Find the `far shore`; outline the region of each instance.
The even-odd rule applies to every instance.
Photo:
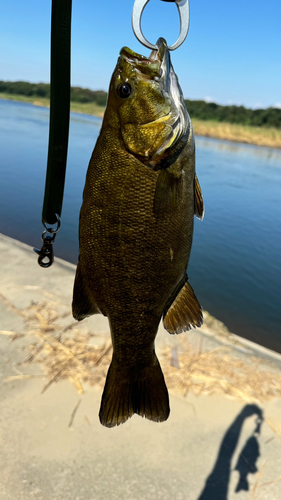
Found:
[[[219,139],[256,145],[261,146],[281,149],[281,130],[274,128],[256,127],[213,121],[203,121],[192,117],[193,130],[196,135]],[[94,103],[87,103],[71,102],[71,112],[86,114],[103,118],[105,108]],[[34,98],[34,96],[29,97],[0,93],[0,99],[11,100],[22,102],[26,102],[38,106],[49,107],[49,100],[45,98]]]

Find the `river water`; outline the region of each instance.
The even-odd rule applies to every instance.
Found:
[[[188,272],[190,281],[203,308],[225,323],[232,332],[281,352],[281,301],[280,297],[281,275],[281,150],[265,148],[206,138],[196,137],[197,171],[203,194],[205,206],[205,217],[203,221],[195,220],[194,240]],[[41,217],[44,189],[48,141],[49,113],[48,109],[0,99],[0,232],[36,247],[41,247]],[[78,221],[87,166],[101,125],[99,118],[76,114],[71,114],[69,150],[62,220],[62,225],[55,243],[55,255],[76,264],[78,252]],[[42,269],[42,274],[49,271]]]

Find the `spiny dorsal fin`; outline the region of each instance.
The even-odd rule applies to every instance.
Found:
[[[203,323],[203,316],[201,307],[190,284],[189,284],[187,280],[175,298],[164,317],[164,327],[169,333],[174,334],[174,333],[178,334],[196,327],[200,327]]]
[[[204,207],[203,198],[200,185],[196,174],[195,173],[194,186],[194,208],[196,217],[197,217],[202,220],[204,216]]]
[[[154,212],[156,215],[160,215],[165,212],[173,212],[176,207],[178,202],[181,198],[182,182],[182,175],[178,176],[166,169],[167,170],[161,170],[158,177],[155,191],[154,200]]]

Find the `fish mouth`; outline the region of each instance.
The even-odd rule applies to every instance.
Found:
[[[163,38],[159,38],[156,43],[157,49],[153,50],[150,55],[150,60],[156,60],[160,62],[160,67],[159,76],[164,84],[165,89],[168,91],[170,84],[170,72],[172,67],[171,65],[170,52],[169,52],[166,40]]]
[[[120,52],[120,56],[130,63],[141,77],[150,80],[154,80],[159,86],[166,101],[170,103],[170,112],[163,117],[157,119],[156,122],[164,122],[169,124],[171,128],[171,132],[161,146],[156,152],[150,161],[151,166],[156,164],[164,153],[168,155],[181,139],[188,140],[190,129],[190,119],[185,105],[184,98],[171,62],[170,53],[165,39],[161,37],[156,42],[156,49],[153,49],[149,57],[144,56],[134,52],[125,46]]]
[[[169,123],[171,127],[171,132],[160,148],[157,151],[155,156],[159,158],[164,153],[169,156],[173,154],[174,150],[179,150],[178,146],[179,142],[185,143],[188,139],[190,131],[190,119],[186,107],[181,89],[179,85],[178,79],[175,73],[171,62],[170,53],[165,39],[159,38],[156,43],[157,49],[152,51],[150,57],[151,60],[157,59],[160,63],[160,79],[162,83],[164,91],[168,96],[171,102],[170,118]]]
[[[120,52],[120,56],[125,58],[129,63],[133,65],[135,69],[145,77],[153,79],[157,81],[161,81],[164,85],[165,89],[168,89],[168,81],[170,70],[171,63],[170,62],[170,56],[166,40],[163,38],[159,38],[156,43],[157,49],[153,49],[149,57],[146,57],[140,54],[136,53],[127,47],[123,47]]]

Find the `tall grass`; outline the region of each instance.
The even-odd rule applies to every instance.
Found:
[[[242,125],[211,121],[205,121],[196,119],[192,119],[192,122],[195,134],[203,136],[238,142],[253,144],[260,146],[272,147],[281,149],[281,130],[275,128],[257,127]]]

